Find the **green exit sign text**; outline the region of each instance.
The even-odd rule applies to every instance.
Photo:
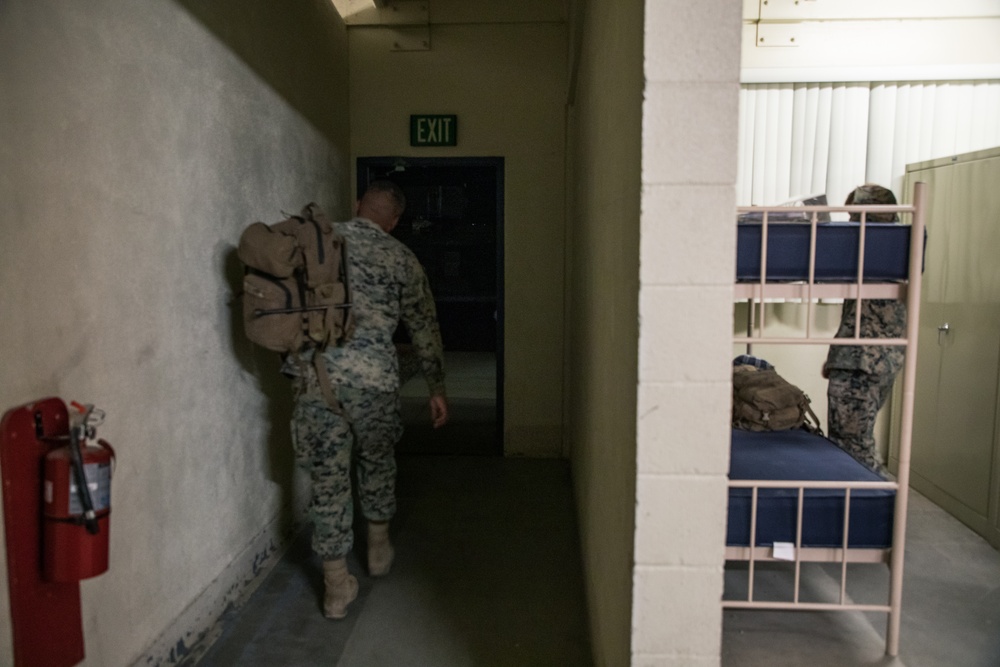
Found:
[[[457,146],[457,115],[410,115],[410,146]]]

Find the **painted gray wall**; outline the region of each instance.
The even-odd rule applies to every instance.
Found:
[[[188,645],[197,637],[187,634],[216,610],[208,599],[234,595],[252,580],[253,566],[271,556],[292,523],[303,493],[286,445],[290,396],[277,377],[275,358],[242,341],[238,309],[231,303],[242,273],[233,248],[244,225],[257,219],[270,222],[314,199],[338,217],[349,209],[346,35],[342,22],[326,0],[224,2],[8,0],[0,4],[0,286],[0,411],[48,396],[94,403],[108,412],[100,434],[118,449],[118,463],[113,484],[110,572],[81,584],[88,665],[124,665],[168,646]],[[0,582],[0,664],[11,664],[12,639],[5,575]]]

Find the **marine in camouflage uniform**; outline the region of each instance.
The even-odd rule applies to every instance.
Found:
[[[404,201],[399,187],[387,182],[373,183],[358,206],[358,218],[334,225],[346,240],[355,329],[350,339],[341,346],[329,346],[323,353],[325,366],[341,410],[334,409],[324,398],[308,355],[299,361],[288,359],[283,370],[288,374],[298,376],[291,430],[296,459],[311,472],[312,496],[309,511],[313,526],[312,549],[327,562],[342,560],[353,547],[352,519],[354,514],[351,477],[353,462],[361,511],[370,524],[384,524],[394,515],[396,466],[394,448],[403,432],[400,414],[400,371],[393,335],[400,321],[406,327],[431,395],[431,419],[436,427],[447,421],[442,346],[433,298],[423,268],[410,250],[388,233],[398,220]],[[371,568],[371,536],[369,532],[369,564]],[[395,214],[383,210],[392,203]],[[344,615],[326,614],[337,619]]]
[[[885,475],[888,471],[878,457],[874,434],[876,416],[890,394],[896,377],[903,366],[904,349],[896,346],[831,345],[824,370],[828,378],[828,436],[857,460],[876,472]],[[906,320],[906,303],[897,300],[867,299],[861,301],[860,332],[861,338],[901,338],[905,336]],[[880,204],[894,206],[897,202],[891,191],[876,185],[866,184],[855,189],[847,198],[844,205]],[[858,302],[850,298],[844,302],[840,324],[836,337],[853,338]],[[898,222],[897,213],[873,213],[866,216],[866,220],[874,222]],[[860,221],[860,214],[851,214],[851,220]]]

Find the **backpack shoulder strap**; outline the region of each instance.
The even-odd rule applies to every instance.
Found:
[[[804,407],[808,417],[805,424],[808,430],[818,435],[823,436],[824,434],[822,430],[821,423],[818,417],[811,407],[811,400],[806,396]],[[812,424],[808,423],[811,418]]]

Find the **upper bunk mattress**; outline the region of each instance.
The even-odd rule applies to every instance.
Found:
[[[908,278],[909,248],[911,226],[897,223],[867,223],[865,235],[864,280],[876,282],[903,281]],[[815,278],[816,282],[857,282],[860,224],[856,222],[825,222],[817,224]],[[811,226],[810,222],[768,222],[767,281],[808,281]],[[737,226],[737,281],[760,281],[762,222],[740,222]]]
[[[800,430],[773,432],[755,432],[733,429],[729,478],[733,480],[792,480],[885,481],[877,474],[866,468],[828,439]],[[882,548],[891,546],[895,492],[891,490],[856,490],[851,491],[849,546],[857,548]],[[845,493],[843,489],[806,489],[804,500],[802,547],[841,547],[843,543],[843,510]],[[758,491],[756,546],[771,546],[775,542],[795,543],[798,488],[785,489],[762,489]],[[749,546],[752,491],[747,488],[729,489],[727,546]]]

